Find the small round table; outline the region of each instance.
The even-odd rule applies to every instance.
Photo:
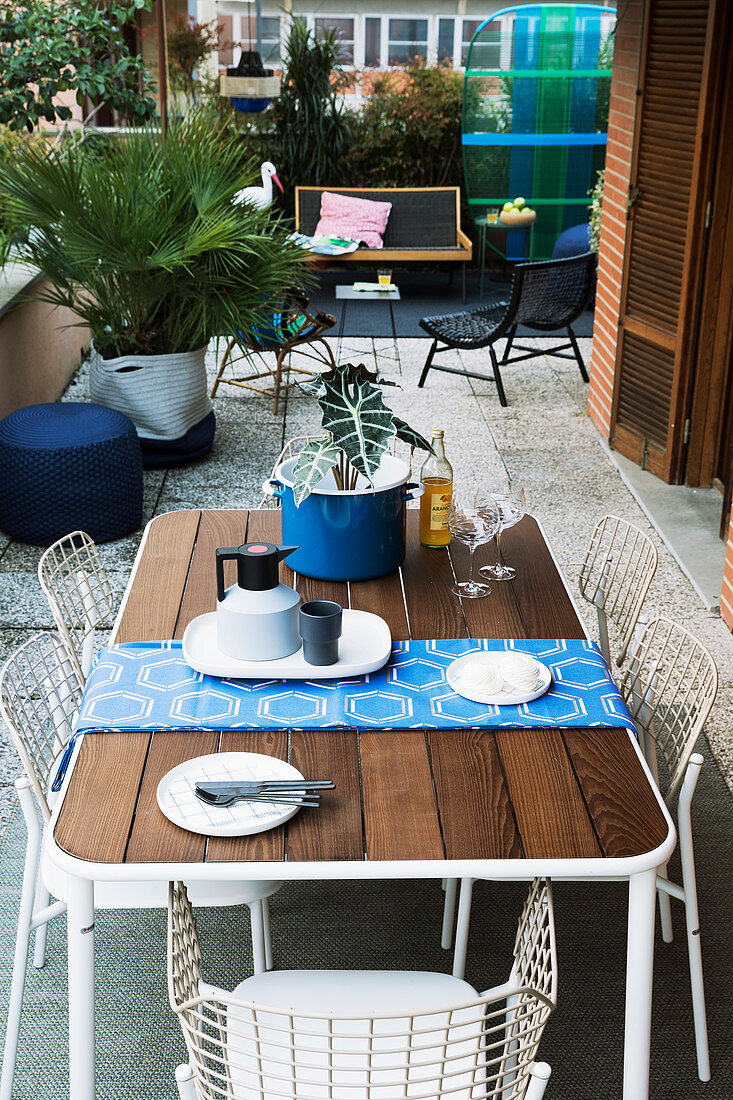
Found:
[[[479,296],[483,297],[483,292],[485,265],[485,253],[487,241],[487,233],[499,231],[506,232],[521,231],[528,235],[525,248],[526,258],[532,259],[534,248],[534,229],[536,220],[530,224],[513,226],[506,225],[499,220],[489,222],[487,214],[475,218],[474,221],[479,230],[479,250],[481,254],[479,288]],[[503,259],[507,258],[489,240],[488,245]]]
[[[342,302],[342,306],[338,333],[337,354],[337,360],[340,354],[347,307],[350,301],[375,301],[379,300],[388,302],[395,362],[401,371],[400,359],[392,303],[401,299],[400,290],[395,286],[388,290],[377,290],[375,285],[375,289],[371,291],[354,290],[354,286],[339,286],[335,288],[335,299]]]

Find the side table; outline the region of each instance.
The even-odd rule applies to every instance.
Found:
[[[487,240],[487,234],[500,231],[505,233],[512,232],[524,232],[526,242],[525,259],[532,259],[534,248],[534,229],[536,222],[528,226],[506,226],[500,220],[489,222],[486,215],[482,215],[473,219],[479,230],[480,271],[479,288],[479,297],[483,296],[485,264],[485,256]],[[503,259],[507,258],[489,240],[488,245]]]
[[[386,301],[389,307],[390,320],[394,353],[394,360],[401,372],[401,366],[392,303],[401,299],[400,291],[396,286],[389,290],[359,291],[354,290],[353,286],[339,286],[335,288],[335,299],[342,303],[339,327],[337,338],[337,360],[340,355],[346,315],[348,303],[354,301]]]

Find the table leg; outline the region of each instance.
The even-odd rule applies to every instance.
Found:
[[[336,362],[338,363],[340,359],[343,334],[345,323],[345,318],[348,300],[344,298],[342,305],[339,328],[338,330],[337,339]]]
[[[486,227],[481,224],[479,232],[479,246],[481,255],[480,266],[479,297],[483,297],[485,262]]]
[[[394,317],[392,300],[388,299],[392,335],[395,359],[398,369],[401,375],[401,365]]]
[[[656,869],[630,876],[627,939],[627,960],[623,1091],[623,1100],[648,1100],[652,996],[656,879]]]
[[[94,943],[94,890],[92,881],[70,876],[67,904],[68,936],[68,963],[70,1100],[95,1100],[95,1036]]]

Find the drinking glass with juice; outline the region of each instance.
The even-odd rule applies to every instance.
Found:
[[[453,482],[453,470],[445,456],[444,445],[444,434],[442,430],[433,430],[432,435],[432,443],[435,453],[430,455],[421,468],[421,481],[425,489],[420,500],[420,513],[419,536],[421,542],[424,546],[433,548],[447,546],[451,539],[447,523],[448,513],[452,498]]]

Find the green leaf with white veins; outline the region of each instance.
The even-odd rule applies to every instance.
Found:
[[[294,472],[294,485],[293,489],[296,508],[308,496],[338,461],[340,450],[330,438],[308,442],[300,452]]]
[[[406,422],[393,415],[393,420],[398,438],[409,445],[411,448],[426,451],[430,453],[434,453],[434,447],[418,432],[409,426]]]
[[[344,450],[351,465],[372,483],[372,478],[379,466],[382,457],[396,431],[391,410],[384,403],[381,390],[366,379],[350,377],[349,369],[336,368],[333,378],[323,377],[325,392],[318,400],[323,413],[322,422],[324,429],[330,431],[335,446]]]

